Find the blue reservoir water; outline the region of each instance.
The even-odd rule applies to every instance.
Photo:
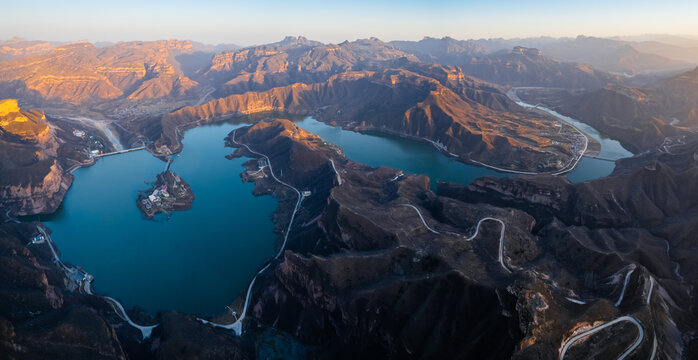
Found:
[[[62,260],[81,266],[95,277],[94,287],[96,291],[121,299],[125,307],[137,306],[152,312],[160,310],[174,310],[205,315],[219,314],[244,289],[259,267],[273,254],[276,240],[270,216],[278,204],[271,196],[253,197],[251,183],[242,183],[239,176],[245,159],[228,160],[223,157],[232,150],[224,147],[224,137],[237,125],[220,124],[192,129],[185,134],[183,151],[179,157],[175,156],[171,168],[190,184],[195,196],[192,210],[173,213],[168,220],[154,221],[144,219],[136,206],[137,191],[149,188],[145,181],[154,181],[156,174],[164,170],[164,163],[143,150],[100,159],[94,166],[76,171],[74,184],[68,193],[60,210],[48,218],[41,218],[53,232],[52,237],[62,254]]]
[[[467,184],[478,177],[487,176],[501,177],[511,175],[483,167],[469,165],[458,161],[441,153],[432,145],[428,143],[396,136],[373,133],[359,133],[327,125],[310,117],[295,123],[300,127],[319,136],[328,142],[340,146],[348,159],[375,167],[384,166],[402,170],[408,173],[428,175],[434,185],[439,180]]]
[[[119,298],[127,308],[137,306],[149,311],[174,310],[203,315],[218,315],[246,286],[261,265],[274,254],[276,238],[270,216],[278,204],[271,196],[253,197],[251,183],[243,184],[239,177],[244,159],[227,160],[223,157],[232,150],[224,147],[223,138],[238,125],[224,123],[193,128],[185,133],[183,152],[174,158],[171,168],[190,184],[195,196],[192,210],[174,212],[169,219],[157,221],[145,220],[135,205],[138,191],[147,189],[157,174],[164,170],[164,163],[143,150],[100,159],[94,166],[75,171],[75,181],[58,212],[42,219],[53,232],[52,237],[62,254],[62,260],[81,266],[95,277],[94,287],[97,292]],[[503,177],[510,174],[459,162],[442,154],[430,144],[394,136],[358,133],[326,125],[309,117],[296,123],[301,127],[343,148],[347,158],[373,166],[389,166],[410,173],[428,175],[431,179],[466,184],[481,176]],[[574,183],[608,175],[612,171],[614,163],[585,157],[568,176]],[[574,124],[602,143],[601,157],[618,158],[631,155],[617,141],[604,138],[584,124]]]
[[[359,133],[328,125],[311,118],[307,118],[297,123],[300,127],[321,137],[327,141],[341,147],[348,158],[352,160],[374,166],[386,166],[402,170],[409,173],[428,175],[434,185],[437,180],[452,182],[467,185],[477,178],[484,176],[502,177],[515,175],[510,173],[499,172],[488,168],[466,164],[444,155],[431,144],[415,140],[389,135],[370,133]],[[581,182],[606,176],[611,173],[615,166],[613,162],[584,157],[573,171],[567,174],[568,179],[573,182]],[[601,156],[615,159],[632,155],[615,140],[603,138],[596,132],[602,143]]]

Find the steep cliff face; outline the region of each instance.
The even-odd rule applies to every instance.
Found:
[[[350,42],[344,42],[338,45],[330,44],[326,45],[305,41],[290,41],[217,54],[212,59],[210,65],[199,71],[198,81],[212,84],[218,89],[216,94],[220,97],[250,91],[263,91],[275,87],[290,85],[296,83],[304,83],[308,84],[326,81],[329,77],[343,72],[368,69],[373,69],[388,61],[406,57],[415,61],[416,58],[376,39],[372,38]]]
[[[50,213],[59,207],[67,191],[72,183],[73,176],[65,173],[55,159],[47,159],[25,167],[12,169],[12,176],[4,177],[0,184],[0,198],[3,202],[2,209],[9,210],[18,215],[30,215],[40,213]]]
[[[463,161],[474,160],[513,170],[534,171],[550,171],[567,162],[571,156],[572,146],[568,137],[555,135],[541,136],[541,129],[552,128],[554,119],[527,112],[504,97],[498,89],[466,77],[460,72],[438,67],[415,67],[420,73],[402,69],[389,69],[378,71],[347,72],[333,76],[323,83],[290,85],[261,92],[250,92],[213,100],[200,106],[187,107],[161,117],[157,127],[153,126],[153,118],[129,124],[136,132],[152,129],[151,135],[158,145],[166,145],[175,151],[179,150],[179,136],[182,130],[199,122],[234,116],[240,116],[271,111],[314,115],[320,120],[358,130],[375,130],[434,142],[442,145],[445,150],[456,155]]]
[[[57,100],[73,104],[78,104],[88,101],[98,102],[124,97],[134,100],[169,97],[181,97],[190,95],[199,84],[182,74],[182,65],[178,60],[183,55],[196,53],[192,43],[187,41],[170,40],[168,41],[119,43],[103,48],[97,48],[89,43],[78,43],[60,46],[45,54],[30,56],[0,63],[0,90],[7,94],[12,94],[23,99],[42,99]]]
[[[51,212],[58,207],[72,181],[72,176],[64,173],[63,168],[56,159],[59,145],[43,113],[36,111],[26,111],[19,108],[16,99],[0,100],[0,171],[4,174],[0,179],[0,195],[3,211],[9,210],[20,215]]]
[[[690,332],[695,331],[692,282],[695,261],[678,254],[696,253],[681,246],[689,231],[661,235],[696,205],[686,199],[696,179],[672,180],[688,187],[675,198],[682,205],[670,205],[657,194],[678,190],[670,182],[647,179],[642,185],[633,183],[638,174],[620,174],[607,180],[575,185],[558,178],[534,178],[484,179],[466,188],[442,184],[437,195],[430,191],[426,177],[396,175],[394,169],[374,169],[346,160],[339,151],[286,121],[271,121],[235,131],[228,144],[237,148],[239,142],[268,155],[277,173],[283,171],[285,182],[312,192],[297,213],[284,254],[256,279],[245,328],[254,330],[256,324],[272,326],[318,348],[321,355],[347,359],[371,355],[387,358],[464,357],[536,359],[556,359],[569,342],[565,359],[612,358],[630,348],[633,354],[650,353],[656,344],[657,356],[691,356]],[[295,205],[290,192],[268,178],[257,179],[257,191],[283,195],[280,211],[285,219]],[[642,217],[630,222],[620,214],[628,211],[630,217],[651,204],[667,214],[660,222]],[[591,336],[589,342],[571,342],[572,335],[619,318],[618,324]],[[695,172],[685,162],[667,161],[673,172]],[[623,195],[633,184],[643,189],[643,196]],[[245,148],[239,148],[234,155],[247,155]],[[647,171],[663,171],[658,167],[642,167]],[[491,199],[496,206],[482,204],[483,199]],[[624,315],[637,322],[637,327],[620,316]],[[332,159],[338,172],[326,164]],[[294,151],[271,151],[280,147]]]
[[[46,143],[49,139],[49,127],[47,123],[44,114],[38,111],[25,111],[20,109],[16,99],[5,99],[0,101],[0,126],[5,136],[13,136],[19,139],[27,141],[33,141],[39,143]]]

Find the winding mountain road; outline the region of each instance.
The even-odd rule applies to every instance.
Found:
[[[279,250],[272,260],[274,260],[281,256],[285,248],[290,231],[292,227],[295,216],[300,207],[302,200],[301,192],[296,188],[285,182],[277,178],[273,171],[273,167],[269,158],[267,155],[252,150],[248,145],[238,142],[235,138],[237,129],[234,129],[232,136],[232,142],[238,145],[245,147],[249,152],[265,158],[266,159],[270,174],[275,181],[295,191],[297,195],[297,201],[289,222],[288,226],[284,235],[284,239]],[[240,336],[242,332],[242,323],[246,315],[253,287],[257,277],[267,269],[272,264],[269,262],[254,276],[248,287],[242,312],[239,318],[232,324],[218,324],[200,318],[196,318],[202,322],[214,326],[232,330],[238,336]]]
[[[630,277],[634,271],[635,269],[634,263],[630,268],[626,275],[624,279],[623,287],[621,291],[620,295],[617,301],[614,305],[614,306],[618,307],[621,303],[624,297],[626,290]]]
[[[431,228],[426,222],[419,209],[414,206],[410,204],[399,204],[402,206],[410,207],[414,209],[417,213],[422,222],[427,229],[431,232],[435,234],[439,234],[441,233]]]
[[[621,322],[629,322],[636,326],[639,332],[635,342],[622,353],[618,358],[618,360],[623,360],[638,347],[644,338],[644,330],[640,322],[633,317],[629,316],[622,316],[616,319],[593,327],[592,328],[574,336],[565,341],[558,360],[563,360],[566,353],[574,343],[583,338],[594,334],[608,327]]]
[[[481,224],[485,221],[493,221],[497,222],[501,225],[501,229],[500,233],[498,255],[498,261],[503,269],[508,273],[513,273],[507,266],[504,261],[504,238],[506,227],[505,223],[501,220],[496,218],[490,217],[486,217],[479,220],[477,224],[475,233],[471,236],[464,239],[467,241],[471,241],[476,238],[479,233]],[[418,214],[420,219],[426,228],[431,232],[435,234],[442,234],[429,226],[426,222],[423,216],[418,208],[410,204],[399,204],[400,206],[404,206],[413,208]],[[453,233],[449,233],[458,236],[464,236],[464,235]]]
[[[513,273],[506,265],[504,261],[504,237],[506,228],[506,224],[501,220],[496,218],[490,217],[486,217],[479,220],[477,224],[475,233],[471,236],[465,239],[467,241],[472,241],[479,233],[480,228],[481,224],[485,221],[493,221],[497,222],[501,225],[501,229],[500,233],[498,255],[498,260],[502,268],[509,273]]]

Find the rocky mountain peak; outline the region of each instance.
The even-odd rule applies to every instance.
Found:
[[[17,112],[20,110],[16,99],[3,99],[5,100],[0,100],[0,116],[4,116],[8,114]]]
[[[19,108],[17,99],[0,100],[0,134],[5,133],[11,134],[25,140],[33,140],[38,141],[47,140],[49,129],[46,119],[43,113],[39,111],[25,111]]]

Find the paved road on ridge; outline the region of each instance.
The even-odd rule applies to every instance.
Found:
[[[297,201],[289,222],[288,226],[284,235],[284,239],[279,250],[273,259],[277,259],[284,251],[291,228],[296,214],[301,205],[302,199],[301,193],[298,189],[283,181],[277,178],[273,171],[272,164],[268,156],[264,154],[252,150],[248,145],[240,143],[235,139],[237,129],[234,129],[232,137],[232,142],[245,147],[249,152],[263,157],[266,159],[270,174],[275,181],[295,191],[297,195]],[[248,287],[242,312],[239,317],[234,323],[225,325],[215,323],[199,318],[198,318],[201,322],[215,326],[232,330],[239,336],[242,332],[242,321],[244,320],[248,307],[251,296],[252,289],[258,275],[265,271],[271,264],[269,261],[254,277]]]

